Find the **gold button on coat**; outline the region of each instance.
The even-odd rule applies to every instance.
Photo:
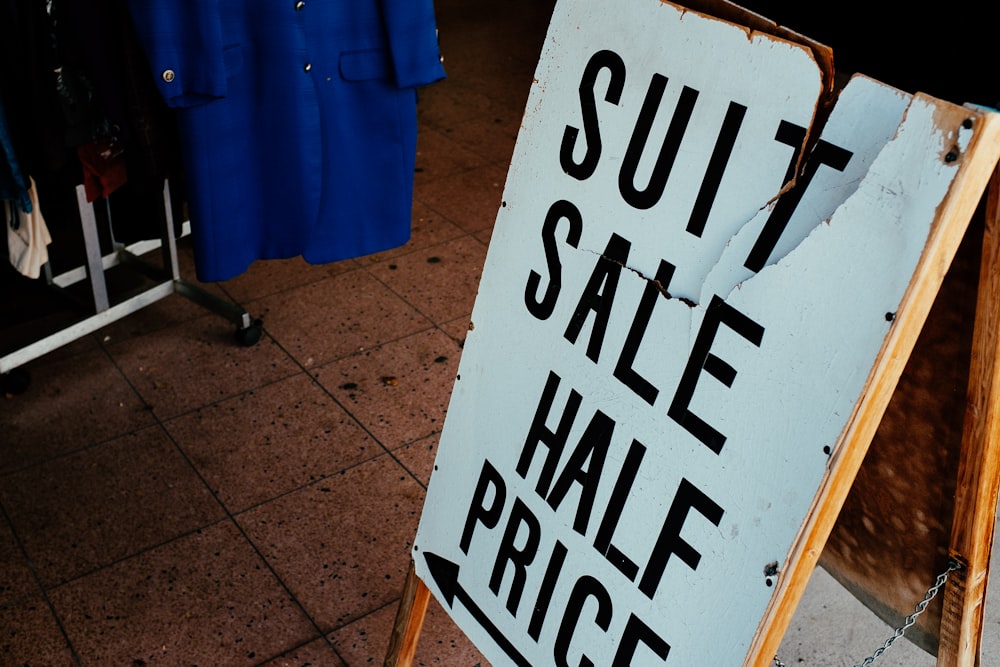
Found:
[[[162,72],[162,80],[168,83],[172,82],[175,78],[175,73],[172,69],[167,69]]]
[[[294,7],[295,11],[300,11],[305,8],[305,4],[304,0],[299,0],[295,3]]]

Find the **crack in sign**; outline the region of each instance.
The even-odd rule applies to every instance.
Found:
[[[695,308],[699,305],[695,300],[679,295],[672,294],[667,288],[667,285],[658,277],[650,277],[640,269],[630,266],[626,263],[597,251],[586,249],[581,249],[582,251],[587,252],[599,257],[603,261],[614,263],[623,269],[627,270],[636,275],[645,282],[653,287],[665,299],[679,301],[691,308]]]
[[[875,160],[895,137],[913,96],[860,75],[852,78],[842,90],[821,128],[813,127],[810,132],[821,132],[816,144],[803,166],[799,177],[764,206],[729,239],[702,285],[701,301],[713,294],[727,295],[740,288],[762,270],[782,262],[822,225],[836,224],[835,215],[862,187]],[[765,256],[761,250],[769,247],[771,251]]]
[[[650,283],[663,298],[680,301],[692,309],[707,303],[716,295],[728,295],[766,267],[780,263],[821,225],[830,223],[834,213],[858,190],[875,158],[895,135],[912,97],[861,75],[850,80],[825,118],[815,120],[807,127],[781,120],[774,140],[793,149],[783,187],[742,223],[730,224],[731,236],[715,235],[715,242],[701,236],[708,213],[695,216],[703,225],[692,228],[693,221],[688,221],[687,234],[702,242],[700,258],[678,238],[671,245],[673,254],[685,260],[676,267],[660,257],[659,261],[668,266],[654,276],[646,263],[658,259],[629,257],[630,242],[614,233],[605,251],[588,250],[606,261],[614,262]],[[549,224],[565,216],[582,231],[582,211],[566,200],[550,209]],[[657,237],[646,237],[643,252],[659,244]],[[568,126],[566,140],[577,137]],[[811,145],[808,156],[803,160],[801,152]],[[679,272],[671,286],[675,267]],[[562,164],[570,176],[573,170]],[[717,254],[710,250],[717,243]],[[634,235],[622,228],[622,234]]]
[[[788,178],[788,184],[739,227],[725,243],[714,260],[709,260],[698,294],[684,294],[668,289],[669,282],[660,279],[605,252],[590,251],[629,270],[654,286],[664,298],[679,301],[693,308],[709,302],[714,295],[727,295],[738,289],[765,268],[779,264],[797,249],[820,225],[830,225],[836,214],[861,187],[874,161],[895,137],[913,97],[863,76],[855,76],[845,87],[821,129],[814,124],[807,132],[822,132],[797,178]],[[968,129],[962,128],[953,139],[960,145],[967,142]],[[804,130],[793,139],[804,146],[809,140]]]

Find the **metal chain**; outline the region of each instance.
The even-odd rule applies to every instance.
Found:
[[[886,640],[884,644],[870,656],[866,658],[860,663],[854,665],[854,667],[867,667],[880,657],[912,626],[945,584],[950,573],[962,569],[961,563],[954,559],[949,559],[946,571],[937,576],[935,583],[927,591],[923,599],[916,606],[913,614],[905,618],[903,624],[895,629],[894,634]],[[787,667],[776,655],[772,664],[776,667]]]
[[[887,639],[883,645],[856,667],[867,667],[888,650],[898,638],[902,637],[906,630],[914,624],[919,616],[924,612],[931,601],[935,598],[939,591],[945,584],[949,574],[962,568],[961,564],[956,559],[949,559],[947,570],[938,576],[934,585],[928,589],[922,601],[916,605],[914,613],[904,619],[903,625],[897,628],[892,636]]]

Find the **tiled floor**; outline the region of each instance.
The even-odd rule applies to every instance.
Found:
[[[421,92],[419,153],[411,243],[390,253],[316,267],[297,260],[257,263],[245,275],[207,288],[245,307],[264,322],[264,338],[254,347],[238,346],[228,323],[175,295],[30,364],[31,390],[0,401],[0,666],[280,665],[359,666],[383,662],[425,489],[513,144],[552,2],[525,0],[499,3],[438,0],[438,16],[449,79]],[[417,655],[419,664],[471,667],[485,661],[433,602]],[[186,275],[193,275],[189,252],[182,247]]]

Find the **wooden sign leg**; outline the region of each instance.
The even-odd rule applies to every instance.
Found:
[[[414,657],[430,597],[430,591],[415,573],[414,564],[411,560],[402,596],[396,617],[383,667],[410,667]]]
[[[937,666],[942,667],[975,667],[979,666],[987,579],[994,535],[1000,474],[1000,167],[994,173],[988,190],[986,215],[967,403],[955,501],[955,512],[951,536],[950,555],[964,567],[951,574],[945,589]]]

